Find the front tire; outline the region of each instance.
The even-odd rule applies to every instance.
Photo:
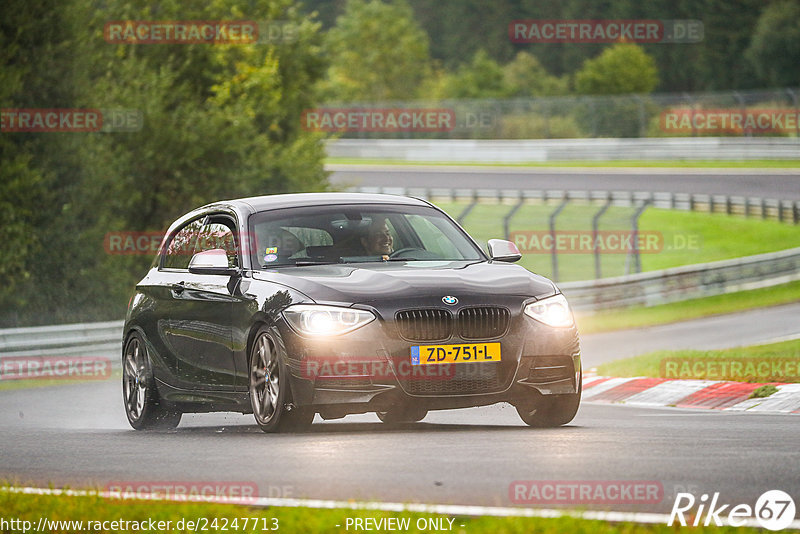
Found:
[[[520,417],[528,426],[542,428],[563,426],[573,420],[578,410],[580,403],[582,391],[582,382],[577,393],[572,394],[552,395],[541,396],[534,402],[530,404],[520,404],[515,406]]]
[[[178,426],[182,416],[180,411],[167,407],[160,401],[151,365],[142,336],[138,333],[133,333],[126,343],[123,353],[123,372],[122,381],[124,406],[129,423],[135,430],[147,430],[172,429]]]
[[[429,410],[422,408],[403,406],[396,406],[387,411],[379,411],[375,413],[383,423],[392,424],[409,423],[418,422],[425,418]]]
[[[287,408],[291,400],[288,369],[284,361],[285,350],[276,330],[262,327],[255,336],[251,351],[250,359],[249,388],[251,405],[256,422],[262,431],[270,433],[304,429],[313,422],[314,411],[307,408],[295,407]]]

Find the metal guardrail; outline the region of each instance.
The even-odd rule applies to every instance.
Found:
[[[93,355],[101,352],[117,354],[121,352],[123,321],[110,321],[108,322],[85,323],[48,326],[9,328],[0,330],[0,357],[34,357],[60,355]]]
[[[563,161],[670,160],[720,160],[735,161],[760,159],[800,159],[800,138],[777,137],[759,138],[695,137],[691,138],[610,138],[506,140],[446,139],[340,139],[326,141],[327,156],[335,158],[411,161],[423,162],[488,163],[509,163]]]
[[[787,250],[746,257],[634,274],[588,281],[568,282],[558,285],[575,309],[589,311],[636,306],[650,306],[672,302],[766,287],[800,280],[800,247]]]
[[[423,198],[433,201],[453,202],[466,201],[471,204],[484,203],[509,204],[509,210],[516,211],[518,202],[534,204],[568,200],[578,202],[601,204],[610,201],[610,206],[631,208],[646,203],[653,207],[658,208],[742,216],[773,220],[795,224],[800,224],[800,201],[783,200],[754,197],[666,192],[641,192],[585,190],[521,190],[424,188],[361,186],[347,189],[354,192],[393,194]],[[459,219],[465,218],[463,211]]]

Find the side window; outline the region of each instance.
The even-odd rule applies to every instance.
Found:
[[[188,269],[188,265],[195,249],[197,241],[202,225],[202,218],[192,221],[186,225],[175,234],[165,248],[162,268],[169,269]]]
[[[212,250],[223,250],[227,257],[229,267],[236,267],[238,264],[238,258],[236,240],[232,229],[227,222],[212,219],[209,223],[205,224],[201,229],[197,239],[194,253]]]

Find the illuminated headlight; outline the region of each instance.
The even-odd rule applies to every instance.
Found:
[[[559,294],[527,305],[525,306],[524,313],[534,319],[550,326],[555,327],[569,327],[573,325],[574,321],[572,313],[566,299],[563,295]]]
[[[300,304],[290,306],[284,310],[283,315],[291,326],[300,333],[307,335],[338,335],[353,331],[367,324],[375,319],[375,315],[369,311],[325,305],[309,305]]]

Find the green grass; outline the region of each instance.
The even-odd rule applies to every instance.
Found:
[[[765,398],[770,396],[778,391],[777,387],[771,384],[765,384],[752,392],[749,398]]]
[[[179,530],[174,527],[179,523],[207,517],[207,532],[223,532],[222,527],[227,525],[227,532],[264,532],[262,518],[266,519],[266,525],[271,527],[276,518],[279,532],[327,533],[346,532],[346,518],[410,518],[410,528],[405,532],[424,532],[416,527],[417,519],[446,518],[438,515],[404,512],[400,513],[356,510],[293,508],[280,507],[256,508],[234,505],[105,500],[97,497],[34,496],[0,492],[0,507],[3,511],[3,520],[18,519],[31,522],[34,529],[43,516],[51,521],[69,520],[98,521],[165,521],[161,526],[170,527],[160,532],[193,532],[187,528]],[[717,532],[734,532],[733,528],[685,527],[669,527],[665,525],[641,525],[626,523],[611,523],[567,517],[552,519],[529,518],[455,517],[452,532],[467,534],[491,533],[496,534],[536,533],[545,534],[581,533],[622,534],[650,533],[658,534]],[[242,518],[257,518],[259,527],[253,530],[251,519],[245,531]],[[124,532],[123,528],[92,530],[84,528],[83,532]],[[756,528],[736,529],[737,533],[756,533]],[[62,528],[57,532],[81,532],[74,528]],[[240,517],[237,530],[232,527],[232,521]],[[213,518],[217,518],[216,529],[211,528]],[[156,531],[144,529],[127,531],[150,532]],[[355,530],[351,524],[349,531]]]
[[[726,215],[651,208],[644,212],[639,221],[639,230],[661,236],[656,251],[640,253],[642,271],[649,271],[776,251],[800,245],[800,227],[769,220],[751,219]],[[562,282],[595,278],[594,255],[590,253],[563,253],[558,255],[558,274],[556,278],[551,256],[547,251],[535,253],[525,249],[523,241],[521,248],[524,254],[519,264],[532,271]],[[503,219],[513,209],[511,205],[478,203],[461,222],[468,232],[483,245],[491,238],[504,238]],[[546,232],[549,228],[549,215],[558,207],[557,203],[523,205],[510,220],[509,232]],[[570,203],[556,218],[556,230],[590,232],[592,216],[600,207]],[[613,207],[609,209],[600,220],[600,231],[629,231],[634,208]],[[601,255],[601,277],[626,275],[626,253],[607,253]],[[434,203],[456,219],[469,204],[465,202],[448,203],[438,202],[434,198]],[[635,272],[632,263],[628,265],[629,272]]]
[[[438,166],[467,166],[490,167],[540,167],[544,168],[553,167],[600,168],[709,168],[800,168],[800,160],[756,160],[736,161],[714,160],[633,160],[591,161],[550,161],[544,162],[536,161],[513,163],[455,162],[410,161],[402,160],[370,159],[338,158],[326,158],[326,164],[362,165],[415,165]]]
[[[622,359],[597,366],[597,373],[602,376],[629,377],[665,377],[664,360],[714,360],[730,362],[741,362],[745,365],[750,361],[755,364],[762,362],[789,361],[795,362],[791,367],[781,366],[784,372],[789,371],[783,376],[770,376],[767,380],[756,376],[744,376],[717,371],[716,376],[691,376],[685,378],[712,379],[721,379],[744,382],[768,382],[775,381],[787,383],[800,383],[800,374],[796,368],[800,361],[800,340],[791,340],[775,343],[718,350],[701,351],[695,350],[657,351],[630,358]]]
[[[578,314],[576,319],[581,333],[586,334],[672,323],[691,319],[789,303],[800,301],[800,281],[754,290],[737,292],[648,307],[640,307],[616,310],[609,310],[593,314]]]
[[[79,377],[71,378],[62,378],[56,379],[52,378],[40,379],[24,379],[0,380],[0,391],[5,391],[43,387],[63,386],[90,382],[117,381],[121,380],[121,370],[115,370],[111,372],[110,377],[105,379],[84,379]]]

